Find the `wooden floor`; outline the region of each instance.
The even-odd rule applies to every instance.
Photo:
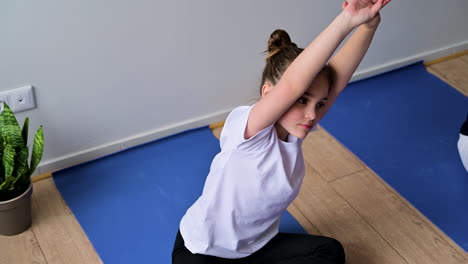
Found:
[[[432,264],[468,263],[468,254],[443,233],[361,161],[324,130],[321,128],[305,139],[303,148],[306,164],[306,176],[299,196],[288,209],[291,213],[309,233],[335,237],[344,244],[348,263],[357,264],[411,263]],[[34,183],[33,204],[33,226],[22,234],[11,237],[0,236],[0,264],[47,263],[51,264],[102,263],[82,229],[54,185],[51,178]],[[468,55],[429,66],[427,70],[449,83],[468,96]],[[219,136],[221,128],[213,130],[215,135]]]

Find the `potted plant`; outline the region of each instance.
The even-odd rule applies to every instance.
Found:
[[[5,102],[4,109],[0,116],[0,235],[15,235],[23,232],[31,226],[31,203],[32,189],[31,176],[42,158],[44,142],[42,124],[35,134],[30,163],[28,166],[29,154],[29,148],[27,145],[29,118],[24,119],[24,124],[21,130],[14,114]]]

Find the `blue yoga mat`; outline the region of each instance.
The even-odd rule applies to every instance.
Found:
[[[104,263],[170,263],[173,244],[181,218],[187,209],[200,195],[213,158],[220,151],[219,142],[213,135],[209,128],[205,127],[182,133],[117,153],[97,160],[54,173],[55,184],[82,227]],[[306,233],[299,224],[287,211],[282,217],[280,232]]]
[[[426,71],[421,62],[413,65],[365,80],[352,83],[342,93],[320,124],[364,162],[466,251],[468,251],[468,175],[462,164],[458,153],[457,144],[460,128],[468,113],[468,99],[464,95]]]

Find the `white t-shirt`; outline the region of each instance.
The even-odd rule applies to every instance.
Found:
[[[468,136],[464,135],[460,133],[459,139],[457,144],[461,160],[467,172],[468,172]]]
[[[251,138],[244,140],[244,133],[249,114],[253,106],[241,106],[233,110],[227,118],[220,137],[221,152],[213,159],[202,194],[198,199],[187,211],[180,222],[180,231],[186,246],[192,253],[197,253],[225,258],[240,258],[248,256],[258,250],[277,234],[280,217],[289,205],[297,196],[305,174],[304,163],[301,146],[302,140],[290,135],[287,142],[282,141],[278,138],[274,125],[267,127]]]

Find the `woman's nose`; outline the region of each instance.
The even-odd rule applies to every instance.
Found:
[[[312,108],[308,108],[307,110],[306,108],[306,115],[305,115],[307,119],[314,120],[316,117],[316,112],[315,108],[311,109]]]

